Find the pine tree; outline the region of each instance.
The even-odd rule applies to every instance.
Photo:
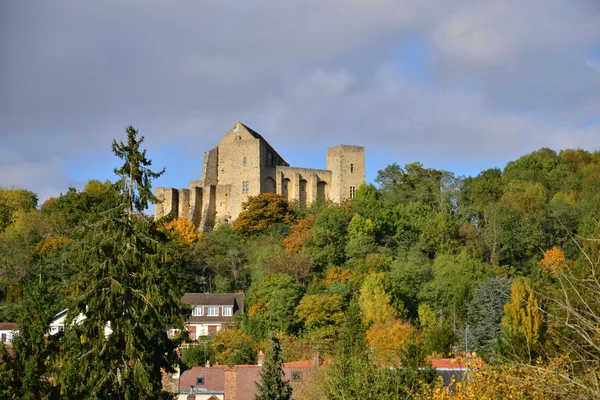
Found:
[[[124,161],[123,167],[114,170],[120,179],[115,186],[120,192],[121,204],[105,213],[100,221],[85,226],[70,259],[81,267],[81,271],[74,286],[66,322],[68,327],[65,333],[63,357],[60,363],[62,391],[70,397],[84,396],[117,399],[134,399],[160,398],[168,395],[162,391],[161,371],[172,372],[178,360],[177,349],[180,340],[167,337],[167,329],[184,329],[185,308],[181,302],[182,292],[176,283],[177,261],[166,245],[168,238],[157,221],[143,215],[144,209],[156,200],[151,191],[151,181],[165,171],[156,173],[149,169],[151,162],[140,148],[144,138],[137,139],[137,131],[131,125],[127,129],[127,143],[113,141],[112,151]]]
[[[260,372],[261,379],[261,383],[256,383],[259,393],[255,396],[255,400],[290,400],[292,393],[292,388],[289,382],[283,380],[284,373],[281,367],[283,361],[280,343],[276,336],[271,336],[272,344],[267,354],[266,360]]]

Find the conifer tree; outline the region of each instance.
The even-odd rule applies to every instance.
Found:
[[[12,339],[15,352],[14,359],[5,361],[12,365],[14,378],[12,390],[14,395],[26,399],[40,399],[53,398],[55,394],[48,377],[49,362],[57,351],[56,338],[51,336],[47,336],[49,326],[54,315],[49,307],[52,302],[52,294],[43,280],[31,282],[27,289],[19,310],[19,333]]]
[[[280,343],[276,336],[271,336],[272,343],[271,347],[267,352],[266,360],[260,372],[261,379],[260,383],[256,383],[259,393],[255,396],[255,400],[290,400],[292,393],[292,388],[289,382],[283,380],[284,373],[281,367],[283,361]]]
[[[71,397],[83,396],[118,399],[153,399],[168,396],[162,390],[161,371],[172,372],[178,360],[176,349],[180,341],[167,337],[168,328],[184,329],[185,309],[180,300],[182,293],[176,283],[177,261],[169,252],[168,237],[159,227],[160,222],[143,216],[144,209],[156,200],[151,191],[151,180],[161,175],[165,170],[157,173],[150,170],[151,161],[146,158],[146,150],[139,150],[144,138],[137,138],[138,131],[128,126],[126,143],[113,141],[112,151],[124,161],[123,167],[114,170],[120,179],[115,186],[120,194],[120,204],[104,214],[100,221],[85,226],[70,259],[81,267],[81,271],[74,286],[67,317],[63,356],[60,365],[63,372],[61,379],[63,393]]]

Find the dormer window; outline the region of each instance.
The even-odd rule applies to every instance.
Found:
[[[202,316],[202,307],[200,306],[194,306],[192,310],[192,316]]]
[[[232,316],[233,311],[231,306],[224,306],[222,309],[223,316]]]
[[[219,311],[217,306],[209,306],[211,307],[207,307],[207,316],[217,316],[219,315]]]
[[[353,173],[354,173],[354,164],[351,163],[350,166],[350,172]]]

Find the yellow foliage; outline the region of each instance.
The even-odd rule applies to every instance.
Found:
[[[539,336],[543,321],[543,315],[534,292],[533,286],[528,278],[521,278],[514,281],[511,287],[511,297],[508,303],[504,307],[504,316],[502,320],[502,324],[514,333],[523,335],[527,341],[527,345],[533,345],[538,342]]]
[[[390,288],[389,279],[384,273],[374,273],[366,276],[360,291],[359,302],[364,322],[367,324],[372,323],[376,324],[385,322],[389,320],[397,317],[397,311],[391,303],[392,301],[390,294],[385,290]]]
[[[69,242],[69,239],[63,236],[53,237],[47,238],[39,242],[36,246],[34,253],[40,257],[44,257],[50,253],[54,253],[57,252],[63,248],[65,244]]]
[[[187,247],[191,246],[195,243],[202,237],[202,233],[198,232],[194,224],[190,221],[180,218],[179,219],[175,219],[165,224],[166,229],[174,235],[177,242]]]
[[[334,267],[327,270],[326,275],[323,282],[327,288],[328,287],[337,282],[342,283],[346,283],[350,279],[355,276],[351,270],[338,267]]]
[[[267,310],[266,306],[263,302],[259,300],[259,301],[250,307],[248,311],[248,315],[251,316],[260,315],[265,314]]]
[[[428,397],[434,400],[474,400],[519,399],[542,400],[579,399],[595,398],[598,393],[592,383],[591,376],[585,377],[581,380],[574,380],[567,357],[563,356],[546,362],[538,361],[533,365],[507,364],[495,366],[482,364],[476,361],[468,362],[469,369],[465,376],[465,380],[461,382],[456,382],[456,391],[452,390],[439,384]],[[589,377],[591,382],[586,381]]]
[[[366,332],[366,340],[371,350],[374,359],[378,364],[388,366],[396,365],[398,351],[403,348],[409,343],[415,340],[414,329],[412,325],[396,319],[386,321],[374,324]]]
[[[544,253],[544,257],[540,260],[539,265],[545,268],[548,272],[552,273],[556,273],[561,271],[564,266],[566,262],[565,256],[563,251],[557,247],[553,247],[552,249],[548,250]]]

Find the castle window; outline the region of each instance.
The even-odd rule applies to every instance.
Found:
[[[356,188],[354,186],[350,186],[350,199],[354,199],[356,192]]]
[[[273,163],[273,155],[269,152],[267,152],[267,166],[271,166]]]
[[[243,166],[247,166],[247,156],[244,156],[243,159]]]
[[[353,173],[354,173],[354,164],[351,163],[350,166],[350,172]]]
[[[244,194],[248,194],[249,192],[249,181],[243,181],[242,184],[242,193]]]

